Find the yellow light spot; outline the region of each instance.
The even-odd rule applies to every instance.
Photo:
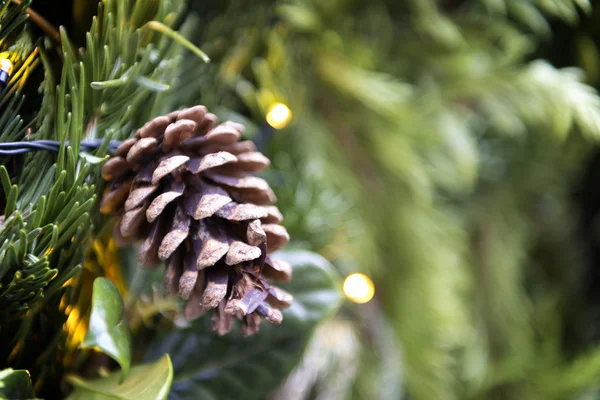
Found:
[[[266,117],[267,123],[271,126],[276,129],[282,129],[289,124],[292,118],[292,113],[288,106],[282,103],[273,103],[268,108]]]
[[[66,294],[63,294],[60,301],[59,308],[60,311],[63,311],[69,306],[68,303],[69,302],[68,297]]]
[[[345,278],[343,286],[343,290],[346,297],[355,303],[362,304],[369,302],[373,298],[375,291],[374,285],[371,279],[366,275],[358,273],[354,273]]]
[[[83,323],[82,323],[78,325],[77,325],[71,337],[71,345],[75,348],[79,347],[79,346],[83,341],[87,332],[87,328],[88,328],[87,324]]]
[[[13,68],[13,64],[9,59],[2,56],[0,56],[0,69],[6,72],[10,75],[12,72]]]
[[[75,332],[77,328],[80,323],[79,318],[80,314],[78,308],[73,308],[75,309],[70,310],[69,316],[65,322],[64,327],[67,332],[72,336]]]

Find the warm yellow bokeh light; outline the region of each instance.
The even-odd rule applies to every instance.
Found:
[[[0,70],[2,70],[6,72],[10,75],[12,73],[13,65],[11,61],[8,58],[0,57]]]
[[[373,298],[375,291],[374,285],[371,279],[366,275],[358,273],[354,273],[345,278],[343,286],[343,290],[346,297],[355,303],[362,304],[366,303]]]
[[[273,103],[268,109],[266,117],[267,123],[271,126],[276,129],[281,129],[288,125],[291,120],[292,116],[291,109],[290,111],[289,107],[282,103]]]

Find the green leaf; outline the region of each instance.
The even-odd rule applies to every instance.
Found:
[[[105,377],[93,380],[86,380],[77,376],[71,375],[66,378],[68,382],[75,386],[74,390],[68,398],[68,400],[103,400],[107,399],[158,400],[166,399],[169,393],[169,389],[173,379],[173,368],[169,355],[165,354],[157,361],[153,363],[136,366],[132,368],[127,378],[123,383],[119,383],[120,379],[120,374],[115,372]]]
[[[0,371],[0,398],[7,399],[30,399],[35,398],[32,387],[32,383],[28,371],[24,370],[15,370],[11,368]]]
[[[293,279],[291,283],[281,286],[294,295],[294,304],[285,312],[282,325],[275,326],[263,321],[259,333],[248,338],[242,337],[237,326],[227,336],[219,337],[210,331],[210,317],[203,317],[188,328],[175,331],[158,338],[151,346],[147,359],[152,360],[167,352],[173,359],[175,374],[171,391],[174,398],[213,399],[262,399],[280,384],[302,357],[305,345],[314,328],[320,321],[336,312],[342,299],[339,291],[340,283],[334,274],[334,269],[325,259],[313,253],[302,251],[295,251],[275,255],[293,265]]]
[[[293,333],[298,329],[311,330],[323,319],[332,315],[339,309],[342,300],[341,283],[338,273],[332,265],[324,258],[318,254],[307,251],[295,250],[275,253],[274,258],[288,262],[293,268],[293,278],[291,283],[277,285],[293,294],[294,300],[292,307],[284,311],[284,321],[281,326],[274,328]]]
[[[131,336],[128,328],[122,299],[117,288],[109,279],[100,277],[95,280],[93,285],[92,306],[89,327],[81,347],[97,347],[116,361],[121,365],[123,378],[126,376],[130,369],[132,347],[131,344]]]

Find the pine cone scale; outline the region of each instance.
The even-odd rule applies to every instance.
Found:
[[[186,163],[190,158],[184,155],[174,155],[169,157],[162,160],[158,166],[154,171],[152,175],[152,184],[156,184],[164,177],[170,174]]]
[[[134,189],[130,192],[124,206],[125,212],[130,211],[136,208],[144,203],[148,197],[158,189],[158,185],[149,185],[145,186],[141,186]]]
[[[240,299],[234,299],[228,302],[225,308],[225,312],[232,315],[239,315],[237,314],[245,315],[254,312],[258,307],[261,304],[266,300],[268,293],[262,290],[256,289],[251,289]]]
[[[199,271],[197,268],[197,258],[199,252],[197,246],[192,245],[194,248],[186,254],[182,275],[179,280],[179,293],[183,299],[188,300],[192,293],[195,287],[199,284],[198,280],[204,276],[204,271]]]
[[[138,263],[143,267],[150,266],[148,267],[153,267],[157,265],[159,260],[157,256],[158,249],[162,238],[163,222],[164,221],[160,220],[155,223],[152,226],[149,234],[140,247],[138,251],[137,258]]]
[[[154,198],[154,200],[150,204],[146,211],[146,215],[148,222],[152,223],[159,217],[167,206],[176,199],[183,195],[185,187],[183,184],[178,185],[176,184],[169,188],[169,192],[165,192]]]
[[[282,289],[277,287],[271,287],[267,298],[267,302],[274,307],[278,309],[286,309],[290,307],[293,301],[293,296],[289,293]]]
[[[184,140],[191,138],[193,134],[198,128],[198,124],[191,120],[182,119],[168,126],[164,132],[163,151],[167,152],[171,150],[176,145]]]
[[[261,250],[257,247],[249,245],[241,241],[234,241],[231,245],[226,255],[225,262],[228,265],[233,266],[247,261],[251,261],[259,258],[261,254]]]
[[[121,143],[121,144],[115,152],[115,157],[113,158],[120,158],[125,159],[127,154],[133,145],[137,142],[137,138],[129,138]],[[111,179],[104,178],[104,179],[109,180]],[[107,163],[110,161],[108,159]]]
[[[264,207],[267,211],[267,217],[261,219],[262,222],[268,224],[280,224],[283,220],[283,216],[279,210],[276,206],[266,206]]]
[[[147,137],[139,140],[131,147],[127,153],[126,160],[130,165],[139,163],[144,157],[148,157],[153,155],[156,151],[158,147],[158,140],[153,137]]]
[[[257,152],[249,152],[241,154],[237,157],[237,165],[245,171],[248,172],[259,172],[265,169],[270,166],[270,160],[261,153]]]
[[[267,238],[266,234],[262,228],[260,219],[256,219],[248,224],[246,236],[249,244],[253,246],[256,246],[260,244],[265,242]]]
[[[172,225],[168,233],[164,237],[158,250],[158,257],[163,261],[170,257],[173,252],[178,248],[189,235],[190,227],[190,218],[183,212],[181,208],[178,208],[175,214]]]
[[[147,123],[141,128],[137,131],[136,136],[143,139],[146,138],[155,138],[164,133],[165,129],[171,124],[172,120],[167,116],[162,116],[155,118]]]
[[[104,194],[103,198],[100,205],[100,211],[105,214],[109,214],[116,210],[127,198],[131,188],[132,180],[121,182],[113,182]]]
[[[142,205],[137,208],[131,210],[124,213],[120,223],[120,229],[121,235],[125,238],[131,237],[135,237],[144,221],[145,213],[145,207]]]
[[[208,112],[207,108],[203,106],[198,106],[190,108],[177,112],[176,120],[190,120],[196,122],[197,124],[201,124],[205,118]]]
[[[233,200],[229,197],[226,191],[218,187],[206,184],[202,186],[199,193],[192,193],[184,199],[184,206],[187,213],[195,219],[198,220],[211,216]]]
[[[202,157],[192,159],[188,162],[186,166],[188,171],[193,174],[197,174],[204,171],[237,161],[237,157],[229,152],[224,151],[220,151],[220,152],[208,154]]]
[[[166,265],[164,276],[164,283],[165,289],[168,294],[173,295],[177,293],[179,289],[179,282],[183,272],[181,264],[181,255],[177,252],[175,252],[168,261]]]
[[[253,220],[265,217],[268,215],[267,211],[262,207],[251,204],[242,204],[231,202],[218,209],[215,214],[219,217],[232,221],[240,221]]]
[[[104,164],[101,173],[103,179],[108,180],[114,180],[119,178],[128,172],[129,172],[129,165],[127,161],[123,158],[118,156],[110,159]]]
[[[281,282],[288,282],[291,280],[292,270],[291,266],[287,263],[280,260],[276,260],[269,257],[267,257],[264,264],[262,271],[262,275],[270,279]]]
[[[225,297],[227,290],[229,278],[227,268],[211,268],[206,271],[207,284],[202,299],[202,306],[206,309],[211,309],[217,307],[219,304]]]

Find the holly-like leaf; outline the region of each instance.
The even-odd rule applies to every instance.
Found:
[[[154,359],[164,353],[169,353],[173,360],[175,374],[170,399],[262,399],[280,384],[301,358],[307,341],[314,328],[320,321],[336,312],[340,304],[339,282],[334,273],[333,267],[323,258],[313,253],[302,251],[275,254],[293,266],[293,279],[291,283],[281,286],[294,295],[294,303],[284,314],[284,322],[276,327],[263,320],[259,333],[244,339],[239,332],[239,326],[222,338],[210,332],[210,317],[202,318],[189,328],[172,332],[158,339],[150,348],[148,359]]]
[[[342,295],[340,291],[341,285],[338,273],[332,265],[324,258],[318,254],[307,251],[297,250],[293,251],[283,251],[275,253],[273,257],[288,262],[293,268],[292,282],[285,284],[277,282],[278,286],[290,292],[294,297],[294,303],[288,310],[284,311],[284,321],[281,326],[275,328],[284,331],[295,332],[299,330],[312,330],[320,321],[336,312],[341,305]]]
[[[116,286],[109,279],[100,277],[95,280],[93,285],[92,306],[89,327],[81,347],[97,347],[120,364],[123,378],[127,375],[130,367],[132,347],[131,342],[131,337],[127,323],[122,299]]]
[[[35,397],[33,392],[31,379],[27,370],[15,370],[10,368],[0,371],[0,398],[5,399],[32,399]]]
[[[135,400],[162,400],[167,398],[173,377],[173,367],[169,356],[166,354],[154,363],[135,366],[131,370],[124,382],[120,383],[120,374],[115,372],[105,377],[93,380],[87,380],[73,375],[67,376],[66,380],[75,387],[68,400],[106,400],[110,399]]]

